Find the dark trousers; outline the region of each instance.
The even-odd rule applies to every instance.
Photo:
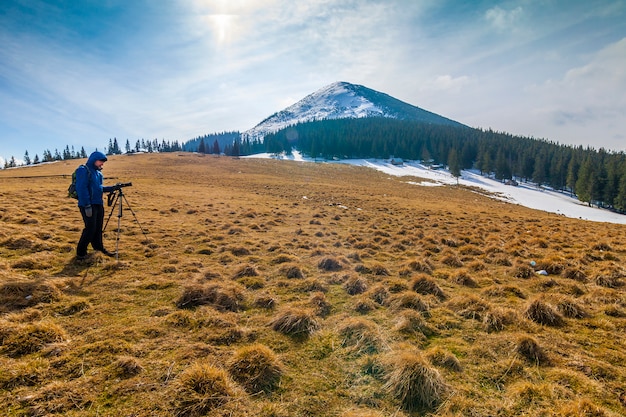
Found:
[[[84,222],[84,228],[77,246],[76,254],[80,257],[85,256],[87,252],[88,245],[91,244],[94,250],[102,251],[104,250],[102,238],[102,232],[104,216],[104,205],[92,205],[92,216],[87,218],[84,207],[80,207],[80,211]]]

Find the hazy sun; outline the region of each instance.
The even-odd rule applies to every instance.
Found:
[[[237,15],[223,14],[214,14],[209,16],[209,22],[214,33],[217,41],[220,44],[228,42],[231,38],[233,29],[233,22]]]

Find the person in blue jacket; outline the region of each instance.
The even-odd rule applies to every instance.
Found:
[[[103,186],[103,176],[101,172],[104,164],[107,160],[106,154],[95,150],[89,157],[86,164],[79,167],[76,172],[76,190],[78,197],[78,204],[84,223],[84,228],[77,246],[76,253],[77,260],[84,260],[87,256],[87,248],[90,243],[94,250],[100,251],[107,256],[115,256],[115,254],[106,250],[103,245],[103,241],[102,237],[103,231],[104,210],[103,193],[113,191],[114,187]]]

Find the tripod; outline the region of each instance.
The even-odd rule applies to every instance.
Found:
[[[128,185],[133,185],[128,183],[126,184],[118,184],[112,192],[107,195],[107,205],[112,207],[111,211],[104,226],[103,231],[105,230],[114,212],[117,208],[117,216],[118,220],[115,253],[116,261],[119,261],[119,247],[121,228],[121,220],[123,216],[123,202],[126,202],[127,207],[131,212],[136,222],[139,226],[146,240],[148,239],[146,233],[137,218],[123,192],[122,187]]]

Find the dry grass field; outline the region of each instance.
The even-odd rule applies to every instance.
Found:
[[[0,171],[0,414],[4,416],[321,416],[370,417],[395,416],[617,416],[626,414],[626,227],[571,219],[493,200],[475,190],[456,187],[421,187],[370,169],[343,165],[172,154],[144,154],[111,157],[104,168],[106,183],[133,181],[124,191],[138,223],[125,202],[119,230],[117,212],[113,212],[105,233],[105,246],[113,251],[119,235],[119,260],[92,253],[86,263],[76,263],[73,253],[82,225],[75,201],[65,197],[69,179],[51,175],[70,174],[82,160]]]

